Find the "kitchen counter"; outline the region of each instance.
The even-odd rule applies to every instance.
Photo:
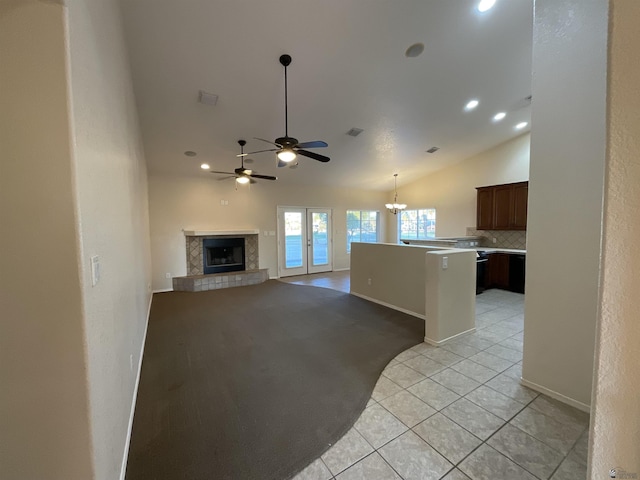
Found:
[[[478,247],[472,247],[477,251],[482,251],[488,253],[505,253],[522,254],[526,254],[526,250],[524,249],[512,249],[500,248]]]

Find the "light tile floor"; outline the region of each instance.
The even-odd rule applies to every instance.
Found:
[[[440,347],[420,344],[400,354],[385,368],[364,411],[351,430],[324,454],[296,476],[293,480],[380,480],[384,479],[461,480],[501,480],[524,479],[581,480],[586,478],[586,471],[589,418],[587,414],[520,385],[523,340],[524,296],[501,290],[489,290],[476,297],[476,332]],[[348,292],[348,272],[333,272],[328,275],[314,275],[284,279],[293,283],[321,286]]]

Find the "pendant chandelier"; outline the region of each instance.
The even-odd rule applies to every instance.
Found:
[[[407,206],[406,204],[399,204],[397,201],[397,178],[398,174],[396,172],[394,175],[394,188],[395,192],[393,204],[391,204],[387,203],[385,206],[389,211],[395,215],[400,211],[404,210]]]

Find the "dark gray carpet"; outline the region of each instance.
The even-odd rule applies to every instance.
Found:
[[[400,352],[424,340],[424,321],[340,292],[322,288],[287,284],[273,280],[259,285],[196,293],[174,292],[155,295],[153,300],[134,419],[126,478],[130,480],[190,479],[281,480],[290,478],[325,451],[349,429],[362,412],[385,365]]]

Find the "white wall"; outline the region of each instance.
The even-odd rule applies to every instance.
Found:
[[[14,479],[117,479],[120,475],[149,300],[150,274],[146,176],[117,1],[69,0],[64,6],[51,2],[28,1],[0,3],[0,122],[1,259],[2,331],[0,338],[1,430],[4,441],[0,454],[0,477]],[[93,255],[100,255],[103,278],[92,288],[89,259]]]
[[[153,277],[153,290],[171,289],[171,279],[164,278],[167,272],[173,277],[186,275],[185,238],[182,229],[209,230],[259,229],[261,233],[259,239],[260,268],[268,268],[271,277],[277,277],[277,236],[263,236],[263,231],[277,231],[277,206],[326,207],[333,209],[334,259],[333,266],[335,270],[349,268],[349,255],[346,251],[346,209],[380,211],[382,242],[388,214],[384,209],[386,194],[382,192],[347,189],[320,188],[304,186],[289,186],[263,181],[248,188],[239,186],[236,191],[232,180],[218,181],[206,171],[201,177],[173,177],[151,174],[149,180],[149,191]],[[228,205],[222,206],[220,200],[228,200]]]
[[[78,213],[86,342],[92,435],[94,446],[95,479],[115,479],[120,474],[150,301],[150,257],[147,176],[119,7],[117,0],[66,0],[69,15],[70,73]],[[97,287],[91,287],[90,259],[91,255],[99,255],[102,267],[102,277]]]
[[[57,480],[93,478],[89,409],[84,342],[84,327],[77,242],[76,201],[71,152],[66,70],[65,9],[57,4],[26,1],[19,4],[0,3],[0,179],[0,437],[0,479],[46,479]]]
[[[526,181],[529,177],[529,134],[523,134],[494,148],[398,188],[398,200],[408,205],[407,209],[428,208],[436,208],[436,236],[442,237],[466,235],[466,228],[476,226],[476,187],[490,185]],[[389,242],[397,242],[397,222],[389,222],[387,237]],[[392,192],[387,201],[391,201],[394,197]]]
[[[637,372],[640,361],[640,330],[638,321],[640,308],[640,258],[637,253],[637,246],[640,235],[640,129],[640,74],[639,39],[637,21],[640,16],[640,3],[635,0],[614,0],[612,4],[609,55],[609,123],[607,179],[605,185],[605,219],[603,253],[602,297],[600,311],[598,356],[596,364],[591,436],[591,464],[590,479],[608,478],[609,468],[620,467],[628,472],[640,474],[640,456],[637,449],[640,444],[640,377]]]
[[[531,156],[529,190],[523,376],[527,384],[585,409],[590,405],[598,297],[603,184],[606,136],[606,91],[608,2],[604,0],[585,0],[577,3],[554,0],[537,0],[535,4],[534,27]]]

